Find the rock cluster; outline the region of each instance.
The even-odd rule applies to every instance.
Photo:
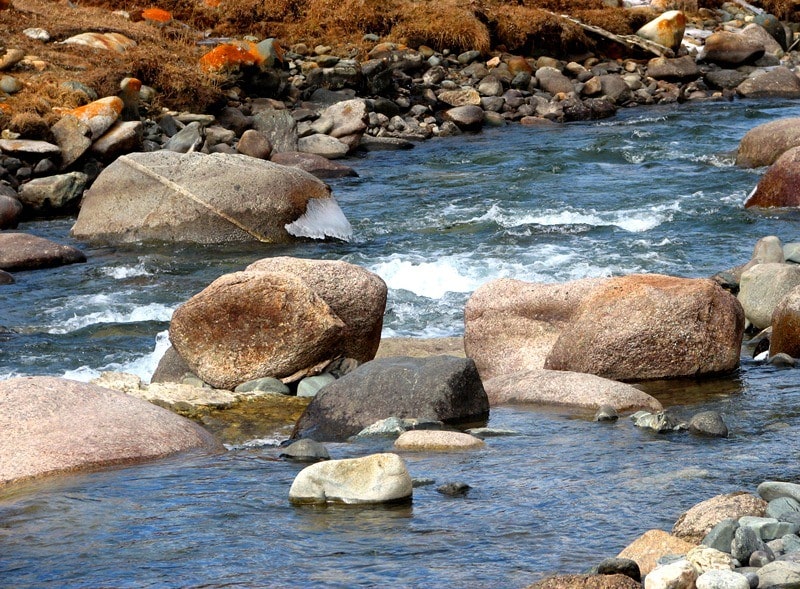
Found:
[[[766,481],[757,487],[758,496],[747,493],[735,493],[710,499],[697,505],[682,515],[675,525],[671,534],[658,530],[649,531],[622,551],[618,558],[633,559],[645,576],[643,582],[644,589],[737,588],[745,589],[756,587],[763,589],[790,586],[800,582],[800,568],[797,561],[800,556],[800,502],[800,484]]]

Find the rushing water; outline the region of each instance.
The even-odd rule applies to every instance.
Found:
[[[756,364],[745,357],[739,374],[709,383],[672,383],[657,390],[658,398],[687,415],[705,409],[721,410],[732,434],[725,440],[703,440],[684,434],[656,435],[633,428],[627,419],[605,426],[562,412],[510,406],[492,411],[490,426],[516,430],[519,435],[489,439],[486,449],[471,453],[404,455],[413,477],[465,482],[473,487],[465,499],[447,498],[428,485],[415,490],[413,506],[387,509],[291,507],[286,494],[299,466],[277,460],[278,449],[268,441],[244,445],[221,456],[189,455],[141,466],[46,481],[15,492],[0,502],[0,586],[51,587],[350,587],[355,586],[522,587],[551,571],[578,572],[619,550],[649,528],[669,529],[680,512],[713,494],[754,487],[766,478],[796,480],[800,475],[796,456],[800,423],[800,372]],[[350,163],[361,177],[331,181],[336,197],[355,230],[352,242],[305,242],[289,246],[248,245],[94,248],[68,239],[72,218],[30,223],[23,230],[83,248],[89,263],[16,274],[17,284],[0,288],[0,379],[22,374],[64,375],[86,380],[103,370],[126,370],[148,379],[167,343],[165,333],[173,309],[214,279],[262,257],[281,255],[347,260],[383,276],[390,289],[383,336],[441,336],[462,334],[463,305],[474,288],[498,276],[548,282],[649,271],[698,278],[747,261],[758,238],[775,234],[785,242],[799,241],[797,213],[745,211],[741,205],[763,171],[735,169],[732,154],[745,131],[774,118],[800,115],[796,102],[735,102],[624,111],[611,120],[546,128],[508,127],[479,135],[429,141],[406,153],[376,153]],[[335,459],[391,448],[388,441],[330,445]]]

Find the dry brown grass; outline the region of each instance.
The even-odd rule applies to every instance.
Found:
[[[659,15],[655,12],[640,10],[633,11],[621,8],[606,8],[604,9],[580,10],[575,11],[570,15],[587,24],[598,26],[618,35],[624,35],[633,34],[647,22]]]
[[[490,36],[486,25],[478,18],[476,10],[472,3],[465,0],[407,0],[401,6],[397,24],[392,29],[390,37],[414,47],[424,44],[436,50],[449,49],[456,52],[471,50],[486,52],[490,49]]]
[[[494,45],[503,44],[509,51],[532,55],[538,53],[565,54],[580,53],[591,47],[592,43],[579,26],[540,9],[523,6],[501,5],[486,9],[493,35]]]

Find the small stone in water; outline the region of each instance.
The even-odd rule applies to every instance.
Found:
[[[769,358],[768,363],[772,365],[777,367],[792,368],[796,366],[796,360],[787,354],[785,353],[779,353],[774,355]]]
[[[483,427],[471,428],[464,431],[466,433],[482,439],[489,437],[511,436],[518,435],[519,431],[511,430]]]
[[[619,416],[617,412],[613,407],[606,405],[601,405],[598,409],[594,417],[594,421],[601,422],[612,422],[618,420]]]
[[[294,462],[316,462],[324,460],[329,460],[330,456],[325,446],[311,439],[302,439],[286,447],[279,457]]]
[[[435,484],[435,479],[429,478],[412,478],[412,487],[415,488],[421,487],[428,486]]]
[[[694,434],[712,437],[728,437],[728,429],[721,416],[717,411],[706,411],[694,415],[690,420],[689,425],[689,431]]]
[[[449,496],[456,497],[462,497],[466,495],[471,488],[468,484],[461,482],[455,482],[451,483],[447,483],[436,488],[439,493]]]

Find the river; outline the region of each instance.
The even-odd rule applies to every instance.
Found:
[[[515,430],[518,435],[488,439],[486,449],[471,453],[405,455],[411,476],[472,485],[465,499],[438,494],[434,485],[416,488],[412,506],[386,509],[292,507],[286,496],[299,466],[277,460],[277,440],[256,440],[218,456],[192,454],[145,465],[41,482],[0,500],[0,585],[18,587],[378,587],[523,587],[551,571],[580,572],[622,548],[649,528],[669,529],[682,511],[713,495],[740,489],[751,490],[764,479],[797,480],[800,470],[796,457],[800,427],[800,372],[757,364],[745,356],[737,374],[710,382],[675,382],[657,389],[657,397],[685,417],[705,409],[720,410],[731,432],[729,439],[708,440],[681,433],[658,435],[634,428],[626,418],[608,426],[562,411],[509,406],[491,411],[490,426]],[[747,129],[779,117],[800,116],[800,104],[790,101],[736,101],[623,110],[614,119],[549,127],[489,129],[482,134],[428,141],[407,152],[378,152],[347,161],[360,176],[328,182],[354,230],[351,242],[304,242],[288,245],[90,247],[67,237],[73,218],[29,222],[21,230],[80,247],[90,259],[86,264],[16,274],[17,284],[0,288],[0,378],[41,373],[87,380],[103,370],[124,370],[148,379],[167,344],[166,331],[173,309],[216,278],[262,257],[285,255],[351,261],[379,274],[390,286],[383,336],[437,337],[462,334],[464,302],[478,286],[499,276],[547,282],[644,272],[703,278],[748,260],[757,239],[776,234],[786,243],[800,240],[797,213],[745,211],[742,204],[764,171],[735,169],[732,154]],[[334,459],[390,449],[390,441],[330,445]]]

